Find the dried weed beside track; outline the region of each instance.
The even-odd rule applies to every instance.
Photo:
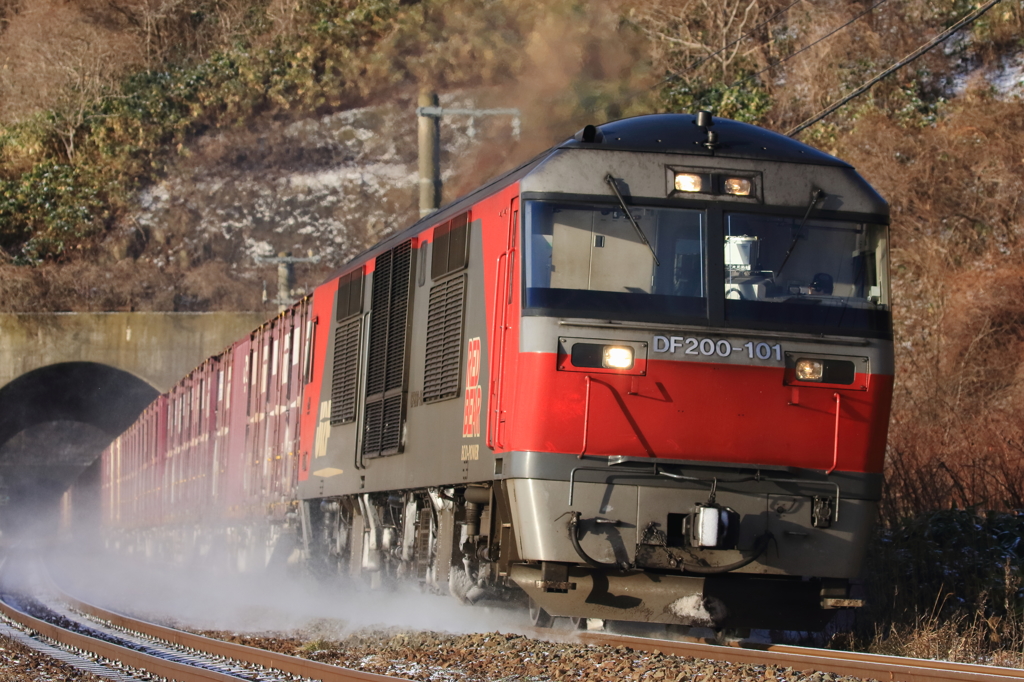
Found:
[[[1021,583],[1024,564],[1024,513],[952,509],[915,516],[880,530],[868,554],[864,586],[867,606],[857,612],[853,632],[837,636],[833,645],[884,654],[1024,668],[1024,590]]]

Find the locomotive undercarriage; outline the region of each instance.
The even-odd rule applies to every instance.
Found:
[[[521,595],[507,579],[506,562],[498,562],[502,537],[507,538],[511,526],[500,513],[501,505],[489,484],[363,494],[304,501],[301,527],[303,546],[311,567],[318,573],[346,576],[374,588],[386,587],[401,581],[418,583],[423,589],[440,594],[450,594],[467,604],[483,599],[511,599]]]
[[[529,601],[535,621],[543,624],[553,616],[653,622],[688,626],[802,628],[826,620],[837,609],[860,605],[849,593],[849,579],[855,577],[876,505],[870,498],[873,481],[824,480],[819,472],[775,471],[747,472],[740,468],[695,470],[684,463],[665,464],[674,478],[648,472],[652,461],[591,464],[571,456],[575,465],[564,480],[509,478],[471,485],[359,494],[303,502],[302,543],[311,566],[324,573],[344,575],[375,588],[403,581],[414,581],[428,591],[452,595],[466,603],[495,599]],[[531,460],[549,463],[558,455],[517,452],[510,457],[509,471],[532,467]]]

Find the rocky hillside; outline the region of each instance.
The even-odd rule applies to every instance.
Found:
[[[445,120],[443,132],[446,199],[453,198],[571,134],[583,125],[646,112],[709,110],[785,132],[985,4],[969,0],[622,0],[591,3],[561,0],[0,0],[0,310],[169,310],[274,309],[261,301],[265,281],[274,299],[276,273],[256,257],[284,251],[321,256],[318,263],[298,266],[299,286],[311,287],[348,257],[416,218],[414,99],[422,86],[441,92],[444,104],[521,108],[522,136],[514,139],[508,120]],[[897,394],[890,442],[889,517],[952,505],[1024,508],[1024,287],[1024,0],[1003,0],[937,48],[805,132],[800,138],[851,161],[891,202],[898,361]]]

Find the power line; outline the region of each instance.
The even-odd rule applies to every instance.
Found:
[[[991,0],[987,4],[976,10],[929,41],[858,88],[854,91],[792,129],[785,134],[789,137],[793,137],[805,129],[818,122],[855,98],[866,92],[874,85],[901,68],[912,62],[947,39],[962,28],[972,23],[1002,0]]]
[[[808,50],[846,28],[861,18],[890,0],[879,0],[872,5],[853,17],[845,23],[818,39],[803,47],[795,52],[755,73],[749,75],[737,81],[730,83],[729,87],[738,84],[743,84],[775,68],[789,60]]]

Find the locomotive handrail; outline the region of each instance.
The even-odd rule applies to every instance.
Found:
[[[498,374],[500,373],[499,356],[503,350],[502,327],[504,323],[498,312],[499,293],[503,290],[498,285],[500,280],[501,264],[506,257],[507,253],[502,253],[496,258],[495,271],[494,305],[492,309],[494,313],[494,322],[492,326],[494,347],[490,352],[488,413],[487,446],[493,448],[499,447],[497,440],[497,410],[499,409],[497,395],[499,390],[498,381]]]
[[[581,450],[578,456],[581,460],[585,455],[588,442],[588,433],[591,392],[591,385],[592,381],[590,375],[585,375],[585,384],[586,388],[585,393],[584,418],[583,427],[583,440]],[[571,499],[571,491],[570,493],[570,501]]]
[[[700,468],[719,468],[742,469],[756,472],[767,471],[797,475],[808,470],[797,467],[782,465],[751,465],[746,463],[732,462],[710,462],[699,460],[675,460],[662,458],[653,460],[649,457],[636,457],[618,455],[607,457],[607,466],[640,465],[671,466],[684,466]]]
[[[838,463],[839,437],[840,418],[841,406],[841,393],[835,392],[833,397],[836,402],[836,410],[835,427],[834,444],[833,459],[831,467],[825,471],[826,476],[833,473],[837,467]]]

